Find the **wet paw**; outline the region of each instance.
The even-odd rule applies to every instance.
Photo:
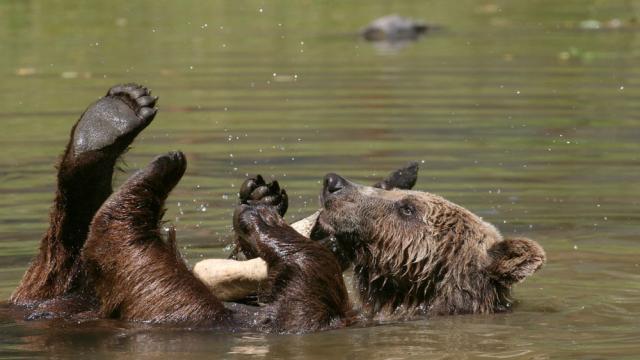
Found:
[[[182,152],[177,151],[161,155],[156,158],[144,168],[138,171],[134,174],[122,185],[117,193],[120,196],[130,196],[128,195],[121,195],[130,193],[135,194],[140,194],[140,188],[143,188],[145,192],[150,192],[164,200],[180,180],[186,170],[187,163],[186,158]]]
[[[78,122],[73,132],[73,150],[76,155],[91,151],[108,150],[109,154],[117,157],[121,155],[141,131],[149,125],[155,116],[157,111],[154,107],[157,100],[146,87],[134,84],[115,85],[108,91],[107,95],[88,107]]]
[[[261,175],[258,175],[254,178],[249,178],[242,184],[239,195],[240,195],[240,203],[247,205],[262,205],[274,208],[280,216],[284,216],[288,207],[288,197],[286,191],[280,188],[279,183],[276,181],[266,184]]]
[[[162,196],[166,196],[175,187],[186,171],[187,163],[185,155],[179,151],[175,151],[156,157],[145,169],[141,170],[140,176],[144,182],[152,186],[154,190]]]

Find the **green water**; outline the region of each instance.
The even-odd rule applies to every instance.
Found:
[[[322,175],[331,171],[367,183],[413,159],[422,163],[418,189],[438,193],[476,212],[509,235],[516,234],[539,240],[548,253],[548,265],[514,291],[519,302],[513,314],[446,317],[360,329],[348,329],[301,336],[274,336],[249,333],[225,334],[106,321],[77,324],[44,321],[0,323],[0,356],[13,357],[183,358],[356,358],[379,359],[418,358],[630,358],[640,358],[640,26],[632,21],[640,14],[640,1],[352,1],[230,1],[210,2],[126,1],[92,2],[7,0],[0,2],[0,145],[0,298],[8,298],[34,253],[46,224],[55,178],[54,164],[68,137],[69,129],[86,105],[116,83],[134,81],[148,85],[160,99],[158,116],[126,156],[126,174],[119,174],[118,183],[157,154],[179,148],[188,154],[189,166],[186,176],[169,199],[166,218],[177,226],[179,239],[190,264],[207,257],[224,256],[237,189],[248,172],[274,176],[286,187],[291,197],[290,221],[315,211]],[[394,12],[441,24],[445,28],[393,53],[359,40],[353,33],[374,18]],[[580,30],[581,20],[620,18],[625,25],[619,30]]]

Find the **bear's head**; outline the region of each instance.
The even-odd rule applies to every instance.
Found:
[[[374,314],[414,314],[418,313],[437,314],[489,313],[507,310],[511,306],[510,289],[513,284],[520,282],[540,268],[545,261],[545,252],[539,244],[526,238],[503,238],[496,228],[469,211],[439,196],[425,192],[397,189],[386,189],[355,184],[335,174],[328,174],[325,178],[321,200],[323,208],[316,224],[325,233],[334,235],[354,267],[355,282],[364,310]]]

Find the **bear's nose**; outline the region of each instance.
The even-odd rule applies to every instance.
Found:
[[[333,193],[337,192],[345,187],[348,181],[340,176],[334,173],[330,173],[325,176],[324,181],[324,187],[325,191],[329,193]]]

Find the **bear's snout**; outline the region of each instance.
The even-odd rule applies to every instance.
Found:
[[[338,198],[344,200],[344,195],[350,193],[347,189],[355,188],[356,185],[352,183],[348,180],[334,173],[330,173],[325,176],[323,183],[323,189],[321,195],[321,201],[322,205],[326,208],[328,204],[332,199],[335,200]]]

